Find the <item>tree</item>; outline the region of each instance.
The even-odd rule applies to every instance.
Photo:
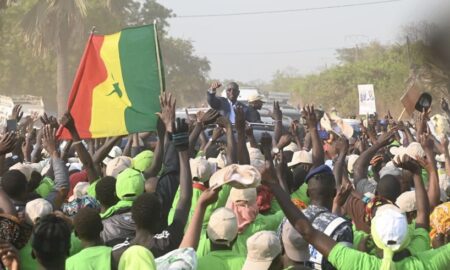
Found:
[[[21,23],[24,32],[25,40],[33,49],[36,54],[43,55],[49,52],[56,56],[56,73],[57,105],[58,115],[61,116],[66,109],[66,105],[69,89],[69,48],[71,39],[75,39],[77,36],[81,36],[85,30],[83,21],[86,16],[86,0],[76,0],[72,1],[56,0],[38,0],[31,9],[25,15]]]

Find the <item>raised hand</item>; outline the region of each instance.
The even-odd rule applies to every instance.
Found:
[[[272,119],[276,120],[277,121],[281,121],[282,119],[282,112],[280,108],[279,103],[278,101],[274,101],[273,104],[273,109],[271,115]]]
[[[221,83],[216,81],[217,82],[213,82],[210,87],[210,89],[214,92],[223,85]]]
[[[56,118],[52,116],[49,117],[45,112],[40,118],[41,121],[43,125],[51,124],[49,125],[53,126],[51,127],[58,128],[58,122]],[[69,114],[71,113],[67,112],[65,113]]]
[[[398,129],[399,128],[396,127],[392,128],[388,131],[382,134],[378,139],[378,143],[381,144],[386,145],[390,143],[391,143],[394,138],[394,136]]]
[[[7,132],[0,140],[0,155],[4,155],[13,151],[14,148],[17,140],[16,136],[14,132]]]
[[[204,125],[208,125],[214,123],[219,116],[220,118],[220,116],[219,112],[213,109],[209,109],[206,113],[201,114],[197,113],[197,121],[199,121],[203,123]]]
[[[15,105],[13,108],[12,113],[10,117],[10,119],[16,120],[19,123],[23,116],[22,107],[22,105]]]
[[[203,191],[198,200],[198,203],[204,206],[207,206],[215,203],[218,199],[218,195],[221,189],[221,187],[217,188],[209,188]]]
[[[57,148],[56,133],[56,129],[53,128],[49,125],[47,125],[43,127],[43,132],[42,143],[45,150],[51,155],[57,153]]]
[[[303,116],[307,122],[308,128],[316,128],[317,126],[318,121],[314,110],[314,106],[312,105],[306,105],[303,110]]]
[[[346,181],[345,180],[339,188],[334,199],[334,204],[340,207],[342,207],[345,203],[347,199],[351,192],[352,192],[353,188],[350,182]]]
[[[18,251],[13,245],[6,241],[2,240],[0,242],[0,255],[1,261],[3,265],[6,269],[15,270],[20,268],[20,263]]]
[[[293,120],[289,129],[290,134],[294,137],[298,136],[298,131],[299,123],[296,119],[294,122]]]
[[[236,106],[235,113],[235,125],[237,130],[240,130],[245,131],[245,127],[246,123],[244,110],[242,106]]]
[[[221,127],[226,129],[231,128],[231,123],[227,117],[221,116],[217,118],[216,123]]]
[[[160,100],[161,112],[156,113],[160,118],[163,122],[166,128],[167,132],[172,133],[173,131],[173,125],[175,121],[176,100],[175,97],[173,97],[171,93],[164,92],[160,97],[159,96]]]
[[[61,117],[60,122],[60,124],[66,128],[71,132],[76,131],[75,124],[74,120],[69,112],[67,112]],[[45,126],[50,125],[48,126],[53,126],[51,123],[51,121],[48,117],[47,120],[44,120]],[[45,113],[44,116],[46,117]]]
[[[407,155],[403,155],[398,158],[394,159],[393,162],[395,166],[409,171],[415,174],[420,174],[421,172],[421,166],[418,160],[420,159],[422,163],[423,161],[420,157],[416,157],[417,160],[415,160],[409,156]]]
[[[213,130],[211,138],[212,141],[217,141],[224,133],[224,131],[222,127],[215,127]]]

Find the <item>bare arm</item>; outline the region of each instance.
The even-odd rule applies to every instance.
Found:
[[[96,181],[100,176],[95,167],[91,156],[83,144],[75,127],[73,119],[69,113],[66,113],[61,120],[61,124],[66,127],[69,131],[72,137],[74,146],[79,158],[82,163],[84,168],[86,168],[88,175],[88,179],[90,183]]]
[[[238,106],[236,109],[236,120],[235,125],[237,132],[237,142],[238,156],[238,160],[239,164],[250,164],[250,159],[248,150],[246,146],[245,124],[245,115],[242,107]]]
[[[280,138],[282,134],[282,128],[283,130],[282,121],[282,112],[280,108],[279,104],[276,100],[273,105],[272,118],[273,118],[275,122],[274,133],[274,139],[277,143]]]
[[[285,192],[276,181],[272,181],[269,185],[273,194],[275,196],[287,218],[293,226],[303,237],[307,242],[311,244],[326,258],[327,258],[330,252],[337,243],[337,242],[322,232],[315,229],[304,215],[292,202],[288,193]]]
[[[309,132],[311,137],[312,147],[312,154],[313,164],[312,168],[314,168],[324,164],[324,153],[322,143],[321,143],[317,128],[317,123],[318,123],[314,110],[314,106],[305,105],[304,112],[305,118],[307,122]]]
[[[158,141],[154,151],[154,156],[153,161],[150,167],[147,171],[143,172],[146,179],[157,176],[160,171],[161,170],[164,156],[164,149],[166,133],[165,127],[160,119],[158,119],[157,127]]]
[[[425,168],[427,170],[429,177],[429,183],[428,192],[429,206],[433,209],[440,204],[440,194],[439,179],[437,171],[435,159],[435,155],[433,150],[434,146],[434,142],[432,138],[432,134],[424,133],[420,137],[420,142],[426,154],[427,161],[429,162]]]
[[[232,126],[228,118],[222,117],[217,118],[217,123],[226,130],[227,146],[226,152],[227,164],[229,164],[238,163],[236,151],[236,145],[234,136]]]
[[[336,143],[336,147],[339,151],[339,153],[337,159],[333,168],[333,172],[336,182],[336,187],[338,188],[340,187],[343,180],[343,176],[345,169],[345,158],[348,151],[349,145],[348,140],[344,137],[340,137]]]
[[[206,210],[208,206],[215,203],[218,198],[218,194],[221,189],[220,188],[215,190],[209,189],[205,190],[201,195],[198,201],[198,203],[193,215],[179,248],[184,248],[191,247],[197,249],[200,237],[202,230],[203,221]]]
[[[114,146],[115,145],[116,145],[118,141],[122,139],[122,136],[117,136],[108,139],[94,154],[92,159],[93,159],[94,164],[98,164],[102,162],[103,161]]]
[[[396,131],[395,127],[389,131],[381,136],[380,137],[376,144],[373,145],[363,152],[355,162],[354,167],[354,185],[356,186],[359,181],[367,177],[368,167],[372,158],[377,152],[381,148],[388,145],[391,139]]]

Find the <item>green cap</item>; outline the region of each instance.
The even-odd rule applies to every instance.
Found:
[[[151,165],[153,160],[154,154],[153,152],[149,150],[145,150],[140,153],[133,158],[133,168],[137,170],[142,172],[149,168]]]
[[[116,193],[118,198],[122,200],[133,200],[144,192],[144,184],[145,180],[141,172],[134,169],[127,168],[117,176],[116,187]]]

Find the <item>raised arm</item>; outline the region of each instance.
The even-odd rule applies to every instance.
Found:
[[[180,198],[175,210],[174,221],[177,220],[183,224],[183,228],[187,222],[188,217],[192,199],[192,179],[190,169],[188,149],[189,145],[188,132],[188,127],[184,120],[178,118],[176,126],[172,135],[172,139],[176,149],[178,153],[180,164]]]
[[[76,129],[74,121],[70,113],[65,113],[61,120],[61,125],[68,129],[72,137],[73,141],[73,146],[74,146],[79,158],[82,163],[84,168],[87,170],[89,183],[91,183],[97,180],[100,176],[95,167],[91,156],[83,144]]]
[[[238,163],[235,139],[233,132],[232,125],[228,118],[222,116],[217,119],[217,124],[226,130],[226,134],[227,146],[226,152],[227,164],[229,164]]]
[[[277,143],[280,138],[282,134],[282,128],[283,130],[282,121],[282,112],[280,108],[279,103],[278,101],[274,101],[273,105],[272,116],[275,122],[274,133],[274,139]]]
[[[318,132],[317,127],[318,121],[316,117],[316,115],[314,111],[314,106],[306,105],[303,112],[304,116],[306,120],[309,132],[311,137],[312,147],[312,155],[313,163],[312,168],[314,168],[324,164],[324,152],[323,148]]]
[[[180,198],[176,207],[173,222],[177,221],[181,223],[183,228],[185,226],[191,205],[192,195],[192,179],[190,170],[188,149],[189,147],[189,141],[188,126],[184,119],[177,118],[175,122],[176,99],[172,95],[171,93],[164,92],[160,97],[161,112],[157,113],[157,114],[164,124],[166,130],[170,137],[175,148],[178,153],[180,173],[179,183],[180,191]]]
[[[161,170],[164,156],[164,149],[166,133],[166,130],[164,125],[160,118],[158,118],[157,123],[157,127],[158,141],[155,148],[154,153],[154,157],[151,165],[144,173],[145,179],[150,179],[148,178],[156,177],[160,171]]]
[[[427,195],[421,176],[421,166],[427,169],[429,169],[433,166],[430,161],[420,157],[416,157],[417,161],[413,159],[406,155],[404,155],[399,162],[395,161],[394,162],[395,165],[409,171],[413,174],[413,178],[415,187],[415,193],[417,209],[417,216],[415,220],[417,228],[423,228],[429,231],[429,226],[430,206]]]
[[[107,156],[108,154],[115,145],[121,140],[123,136],[117,136],[110,138],[96,151],[95,152],[92,159],[93,159],[94,164],[98,164],[102,162]]]
[[[56,129],[52,128],[49,124],[43,127],[43,145],[45,149],[49,154],[51,158],[51,165],[53,169],[54,175],[54,185],[53,189],[47,197],[47,200],[52,203],[54,209],[59,209],[63,203],[66,197],[69,190],[69,178],[68,171],[65,165],[65,162],[60,158],[60,154],[58,150],[55,134],[56,134]]]
[[[373,156],[377,153],[379,149],[388,145],[392,139],[397,128],[394,128],[380,136],[376,144],[375,144],[370,147],[360,155],[354,164],[354,185],[356,186],[359,181],[367,177],[368,167]]]
[[[221,88],[221,83],[217,82],[214,82],[210,87],[207,92],[207,101],[211,108],[215,109],[216,110],[220,110],[221,108],[221,104],[220,99],[216,97],[216,91],[220,86]]]
[[[428,162],[425,168],[429,176],[429,181],[428,194],[429,206],[431,207],[431,211],[435,207],[440,204],[440,194],[439,179],[436,166],[435,158],[435,154],[433,150],[434,146],[434,142],[430,133],[424,133],[420,136],[419,140],[426,154],[426,158]]]
[[[343,136],[339,138],[338,139],[336,143],[336,148],[338,151],[338,156],[336,160],[333,168],[333,172],[336,182],[336,189],[340,187],[343,180],[343,175],[345,171],[346,173],[345,166],[345,160],[347,152],[348,152],[349,144],[348,140],[344,137]]]
[[[179,248],[185,248],[192,247],[193,249],[197,249],[200,237],[202,230],[203,221],[206,210],[208,206],[214,204],[218,199],[218,195],[221,188],[219,188],[214,190],[210,189],[203,191],[198,200],[198,202],[193,215],[184,236]]]

